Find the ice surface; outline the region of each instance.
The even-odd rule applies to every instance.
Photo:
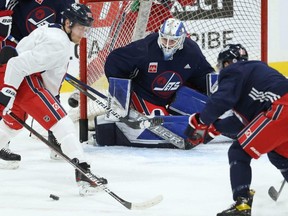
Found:
[[[213,144],[201,145],[194,149],[188,151],[168,149],[153,149],[122,147],[96,147],[92,145],[83,144],[84,149],[91,164],[93,173],[106,177],[109,181],[108,188],[124,199],[133,202],[143,202],[159,194],[164,195],[164,200],[159,204],[149,209],[136,211],[127,210],[107,193],[101,192],[89,197],[79,197],[78,189],[74,180],[74,171],[71,165],[63,161],[54,161],[49,158],[50,150],[41,141],[29,136],[28,132],[24,130],[11,143],[11,149],[22,155],[22,160],[18,170],[1,170],[0,186],[0,215],[19,216],[98,216],[212,216],[233,204],[229,180],[229,168],[227,157],[227,151],[229,143],[222,144],[218,142]],[[254,216],[288,216],[288,187],[284,188],[277,202],[273,201],[268,195],[268,189],[272,185],[279,189],[282,179],[281,174],[269,162],[265,154],[258,160],[252,162],[253,176],[251,188],[256,190],[252,214]],[[60,197],[60,201],[55,201],[48,197],[51,193]]]

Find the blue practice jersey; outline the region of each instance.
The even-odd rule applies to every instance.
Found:
[[[18,2],[13,9],[14,12],[12,17],[13,19],[11,34],[15,39],[19,41],[26,36],[36,28],[46,24],[53,23],[61,23],[61,12],[68,6],[66,5],[72,4],[75,0],[18,0]],[[5,0],[1,0],[0,10],[5,9]]]
[[[232,109],[240,116],[241,116],[245,123],[249,122],[260,113],[269,109],[272,103],[288,92],[288,80],[280,73],[263,62],[259,61],[242,61],[230,65],[222,70],[220,73],[218,83],[219,81],[218,91],[213,94],[208,100],[204,110],[200,113],[201,119],[204,123],[208,125],[213,122],[226,111]]]
[[[177,51],[174,55],[172,60],[164,61],[163,53],[157,42],[158,37],[158,33],[152,33],[145,38],[134,42],[124,47],[116,49],[110,53],[106,60],[105,67],[105,73],[107,77],[132,78],[133,80],[133,89],[137,94],[137,95],[154,104],[163,106],[171,102],[172,97],[179,87],[186,84],[191,86],[199,90],[204,93],[206,93],[206,75],[209,73],[214,72],[214,70],[203,55],[197,43],[187,38],[185,39],[183,49]]]

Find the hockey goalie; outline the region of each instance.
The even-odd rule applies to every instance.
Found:
[[[207,97],[207,85],[211,86],[207,81],[207,77],[213,77],[214,70],[203,55],[197,43],[188,38],[183,22],[174,18],[169,18],[162,24],[158,33],[153,33],[142,39],[131,43],[126,46],[113,50],[108,56],[104,67],[106,76],[109,82],[109,93],[108,106],[114,111],[123,117],[127,117],[133,120],[140,118],[135,112],[129,112],[130,107],[149,117],[161,116],[164,122],[161,126],[169,130],[171,133],[167,139],[160,137],[161,131],[155,133],[148,129],[133,129],[126,124],[120,121],[108,112],[104,115],[95,118],[96,142],[100,145],[119,145],[153,147],[175,147],[171,141],[175,135],[187,141],[184,131],[188,123],[188,115],[197,112],[201,111],[205,104]],[[185,144],[185,149],[190,149],[194,147],[189,141]],[[221,133],[214,133],[211,138],[213,138]]]

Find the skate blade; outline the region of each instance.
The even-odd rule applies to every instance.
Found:
[[[20,165],[20,161],[7,161],[0,159],[0,169],[4,169],[9,170],[18,169]]]
[[[101,187],[91,187],[91,186],[88,182],[83,181],[77,182],[79,189],[79,195],[82,196],[91,196],[104,190],[101,189]]]

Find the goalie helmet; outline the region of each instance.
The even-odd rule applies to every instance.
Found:
[[[164,56],[164,60],[172,60],[174,55],[177,50],[181,50],[183,48],[183,44],[186,36],[187,35],[183,22],[177,19],[173,18],[169,18],[162,24],[159,31],[158,44],[161,49],[162,49]]]
[[[70,24],[71,28],[75,23],[77,23],[83,26],[90,27],[91,27],[94,20],[91,11],[86,5],[77,3],[73,3],[65,9],[62,13],[63,17],[70,20],[71,23]]]
[[[248,54],[246,49],[240,44],[227,44],[223,50],[221,50],[218,56],[217,61],[217,67],[220,71],[223,67],[224,69],[224,65],[226,62],[231,63],[235,63],[238,61],[247,61],[248,59]]]

